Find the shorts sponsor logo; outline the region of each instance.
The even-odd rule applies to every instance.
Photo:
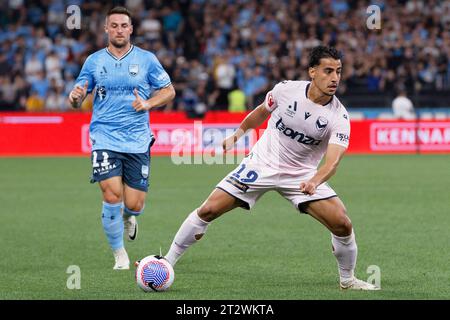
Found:
[[[241,182],[236,178],[232,176],[228,176],[230,177],[227,177],[226,182],[230,183],[231,184],[240,190],[244,192],[246,192],[248,190],[249,186]]]
[[[93,171],[94,174],[99,175],[103,175],[107,174],[112,170],[116,168],[116,164],[110,164],[106,166],[102,166],[98,168],[94,168]]]
[[[104,175],[109,173],[109,172],[117,167],[117,165],[118,164],[109,162],[110,155],[105,151],[94,151],[93,150],[92,155],[93,175]],[[99,158],[99,153],[101,153],[101,158]]]

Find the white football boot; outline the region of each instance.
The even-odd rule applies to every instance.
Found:
[[[354,277],[344,282],[340,282],[340,288],[343,290],[367,290],[369,291],[380,290],[381,288],[367,282],[360,280],[355,277]]]
[[[123,247],[113,251],[113,253],[115,260],[115,264],[113,268],[115,270],[129,270],[130,267],[129,266],[130,263],[127,252],[126,251]]]
[[[126,239],[129,241],[133,241],[137,238],[138,230],[138,225],[136,217],[132,215],[123,215],[124,228],[124,232],[126,235]]]

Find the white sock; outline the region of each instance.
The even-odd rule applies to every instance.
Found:
[[[121,256],[128,256],[126,251],[124,247],[123,247],[113,250],[114,255]]]
[[[356,265],[357,255],[357,247],[353,230],[349,236],[341,237],[332,234],[332,239],[333,253],[337,260],[339,271],[340,278],[340,282],[343,283],[353,278],[354,274],[354,270]]]
[[[203,220],[199,217],[197,213],[197,209],[195,209],[186,219],[183,223],[175,236],[170,248],[169,252],[165,255],[165,259],[174,267],[178,260],[185,251],[188,248],[197,241],[200,240],[204,233],[205,233],[209,223]]]
[[[117,259],[121,261],[123,263],[129,263],[129,258],[127,253],[124,247],[121,247],[121,248],[114,250],[113,249],[113,254],[116,259],[117,256]]]

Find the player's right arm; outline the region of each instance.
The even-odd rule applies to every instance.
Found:
[[[239,128],[230,136],[226,138],[223,142],[223,150],[226,151],[231,149],[234,145],[247,131],[251,129],[255,129],[262,125],[271,114],[278,106],[276,97],[280,89],[280,84],[277,84],[272,90],[267,93],[266,97],[264,102],[257,107],[250,113],[246,117],[241,123]]]
[[[264,123],[265,120],[270,116],[271,112],[266,109],[265,103],[262,103],[250,113],[246,117],[241,123],[238,129],[230,136],[226,138],[223,142],[223,150],[226,151],[231,149],[234,145],[248,130],[257,128]]]
[[[339,164],[347,148],[341,145],[332,143],[328,145],[326,154],[325,155],[325,160],[323,164],[312,178],[309,180],[300,184],[300,191],[308,195],[313,195],[316,191],[317,186],[327,181],[335,174]]]
[[[82,87],[78,85],[76,85],[74,89],[70,92],[69,97],[69,101],[73,109],[74,108],[79,108],[87,94],[88,84],[88,80],[86,80],[85,83]]]
[[[85,61],[78,77],[75,82],[76,84],[74,88],[70,93],[68,99],[70,104],[72,108],[79,108],[81,105],[87,94],[91,92],[95,86],[94,71],[95,66],[94,62],[95,58],[91,55]]]

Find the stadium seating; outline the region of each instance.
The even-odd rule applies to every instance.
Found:
[[[348,108],[388,108],[399,87],[405,88],[416,107],[449,108],[450,94],[450,61],[448,55],[450,43],[446,13],[450,10],[445,2],[421,2],[421,8],[414,2],[381,3],[382,28],[373,30],[365,28],[365,22],[359,13],[365,10],[358,1],[265,1],[263,5],[257,0],[239,1],[150,1],[136,0],[113,2],[128,6],[133,14],[134,34],[133,43],[155,52],[171,76],[178,94],[168,110],[184,110],[193,116],[198,106],[206,106],[208,110],[228,110],[227,93],[238,87],[245,95],[247,108],[251,109],[264,98],[264,93],[279,81],[286,79],[307,79],[307,56],[310,49],[317,44],[334,45],[344,53],[342,81],[338,94]],[[35,91],[45,103],[46,109],[66,111],[69,107],[64,103],[58,107],[59,96],[67,97],[87,55],[105,46],[104,33],[99,31],[104,23],[104,14],[113,4],[109,2],[78,1],[82,15],[80,29],[69,30],[65,23],[69,17],[63,4],[58,1],[7,1],[0,14],[0,110],[26,110],[27,100]],[[223,66],[234,71],[234,77],[224,85],[217,73]],[[427,25],[414,23],[419,20],[427,21]],[[437,19],[432,12],[443,12]]]

